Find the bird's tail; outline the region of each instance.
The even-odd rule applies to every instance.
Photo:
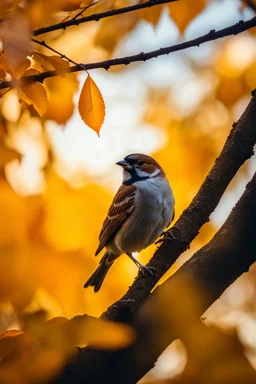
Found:
[[[108,260],[109,256],[108,252],[105,252],[105,253],[102,258],[99,265],[96,269],[88,279],[84,285],[84,289],[90,286],[94,286],[94,292],[98,292],[101,287],[102,284],[107,273],[111,266],[112,266],[113,262]]]

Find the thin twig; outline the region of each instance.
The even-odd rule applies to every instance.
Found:
[[[68,27],[92,21],[98,21],[101,19],[113,16],[127,13],[154,6],[174,2],[179,0],[150,0],[143,3],[138,4],[116,9],[111,10],[91,15],[78,19],[73,19],[46,27],[41,28],[33,31],[31,35],[36,36],[46,33],[62,29],[66,29]]]
[[[249,8],[250,7],[256,14],[256,5],[253,0],[244,0],[244,4],[245,2]]]
[[[82,9],[79,13],[74,16],[71,20],[75,20],[80,16],[87,10],[93,6],[97,4],[103,0],[99,0],[95,2],[90,4]]]
[[[236,35],[256,26],[256,17],[255,17],[247,21],[241,21],[231,26],[218,31],[212,30],[208,33],[204,35],[194,39],[178,44],[146,53],[141,53],[136,55],[113,59],[99,62],[76,65],[68,69],[63,69],[62,74],[84,70],[98,69],[101,68],[107,70],[111,67],[119,65],[128,65],[137,62],[144,61],[164,55],[183,50],[193,47],[197,47],[204,43],[222,38],[227,36]],[[53,71],[41,72],[40,74],[23,77],[18,81],[6,81],[0,82],[0,89],[9,87],[20,86],[35,82],[43,82],[47,78],[59,75],[60,71]]]
[[[50,50],[58,55],[62,58],[75,65],[75,66],[80,67],[81,70],[86,70],[83,64],[79,63],[76,62],[68,57],[64,54],[63,54],[50,46],[44,41],[40,41],[33,38],[31,40],[35,43],[44,47]]]

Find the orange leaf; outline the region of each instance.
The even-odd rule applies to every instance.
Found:
[[[56,55],[48,56],[36,51],[33,52],[33,57],[36,62],[39,66],[39,70],[41,67],[45,68],[47,70],[53,70],[55,69],[60,73],[70,68],[70,65],[68,61]]]
[[[82,0],[62,0],[60,9],[64,11],[69,12],[79,9],[82,3]],[[93,1],[92,2],[93,4]]]
[[[185,30],[191,21],[201,12],[202,12],[206,5],[206,0],[195,0],[193,3],[189,0],[182,0],[184,1],[169,4],[169,9],[172,20],[174,21],[178,28],[181,34],[183,34]]]
[[[99,135],[99,132],[104,120],[105,116],[105,106],[103,98],[99,89],[93,80],[90,75],[88,75],[84,84],[80,95],[79,102],[78,106],[79,112],[84,122],[91,128]]]
[[[47,93],[45,88],[41,83],[37,82],[26,86],[21,89],[18,89],[18,91],[20,98],[28,104],[33,106],[40,116],[44,115],[48,107],[48,102]]]
[[[12,337],[22,334],[24,334],[24,332],[19,330],[14,329],[6,331],[0,335],[0,340],[6,337]]]
[[[30,38],[30,25],[28,17],[25,12],[17,11],[12,14],[11,20],[3,24],[2,32],[3,34],[2,38],[5,40],[4,49],[4,54],[7,61],[9,65],[9,70],[15,77],[19,77],[24,70],[24,63],[26,62],[26,58],[31,52],[32,48]]]

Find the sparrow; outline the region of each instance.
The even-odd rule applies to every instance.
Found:
[[[174,217],[174,198],[173,193],[165,174],[158,162],[148,155],[137,153],[128,155],[122,160],[115,163],[123,168],[123,181],[114,198],[103,224],[99,237],[99,245],[94,256],[96,256],[106,247],[106,251],[100,261],[99,265],[86,282],[84,288],[91,286],[94,287],[94,292],[99,291],[106,275],[115,260],[124,253],[137,265],[140,270],[149,270],[152,269],[143,265],[133,256],[133,252],[139,252],[155,242],[156,240],[170,224]]]

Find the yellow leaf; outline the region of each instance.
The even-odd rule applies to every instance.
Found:
[[[60,74],[63,70],[67,70],[70,66],[68,61],[64,59],[57,55],[48,56],[43,54],[39,52],[34,51],[33,54],[33,58],[36,62],[38,68],[39,65],[39,69],[44,68],[47,70],[57,70]]]
[[[44,85],[46,86],[49,104],[46,117],[55,121],[59,124],[65,124],[72,115],[74,110],[74,101],[73,103],[74,94],[77,90],[79,85],[76,74],[69,74],[61,79],[58,77],[49,78],[45,80]]]
[[[62,0],[60,9],[67,12],[75,11],[75,10],[79,9],[82,3],[82,0]],[[93,4],[93,1],[92,2]]]
[[[94,39],[94,45],[98,46],[106,50],[110,53],[112,53],[118,43],[119,43],[120,39],[134,29],[137,24],[140,20],[138,12],[132,12],[128,14],[119,15],[118,17],[111,20],[106,19],[102,20],[102,21]]]
[[[191,21],[201,12],[202,12],[206,5],[206,0],[196,0],[192,2],[189,0],[185,0],[175,3],[171,3],[168,5],[171,18],[174,21],[178,28],[181,34],[183,34],[185,30]]]
[[[33,68],[28,68],[28,70],[27,68],[23,74],[23,77],[25,77],[39,74],[40,73],[37,69]]]
[[[154,26],[155,27],[157,26],[163,11],[164,7],[163,5],[157,5],[159,6],[149,7],[151,8],[142,9],[140,12],[141,18],[143,19]],[[139,2],[142,3],[143,1]]]
[[[40,317],[35,314],[31,314],[24,317],[23,322],[24,329],[41,343],[45,342],[50,346],[58,349],[70,351],[76,346],[84,346],[89,344],[91,347],[105,349],[118,349],[127,346],[133,342],[135,337],[133,329],[129,326],[125,324],[115,323],[95,318],[85,315],[77,316],[69,320],[62,317],[59,322],[59,318],[48,322],[40,321]]]
[[[48,57],[48,60],[56,70],[57,71],[60,73],[64,70],[70,68],[69,62],[66,60],[65,60],[59,56],[55,55]]]
[[[32,84],[31,84],[22,88],[23,89],[18,89],[18,91],[20,98],[28,104],[33,106],[40,116],[44,115],[48,107],[48,102],[47,93],[45,88],[41,83],[37,82]]]
[[[9,65],[9,70],[14,76],[19,77],[24,70],[24,62],[26,62],[26,57],[31,53],[30,28],[29,21],[27,15],[20,11],[18,11],[13,13],[10,21],[3,23],[2,30],[2,37],[5,42],[4,47],[4,52],[5,58]]]
[[[99,89],[89,74],[85,82],[80,95],[78,109],[83,121],[99,135],[99,132],[105,117],[105,106],[103,98]]]
[[[87,344],[94,348],[107,349],[117,349],[126,347],[131,344],[134,340],[135,335],[132,328],[125,324],[116,323],[99,319],[92,318],[83,316],[77,316],[71,320],[69,325],[71,330],[76,332],[77,342],[77,346],[83,346]]]

